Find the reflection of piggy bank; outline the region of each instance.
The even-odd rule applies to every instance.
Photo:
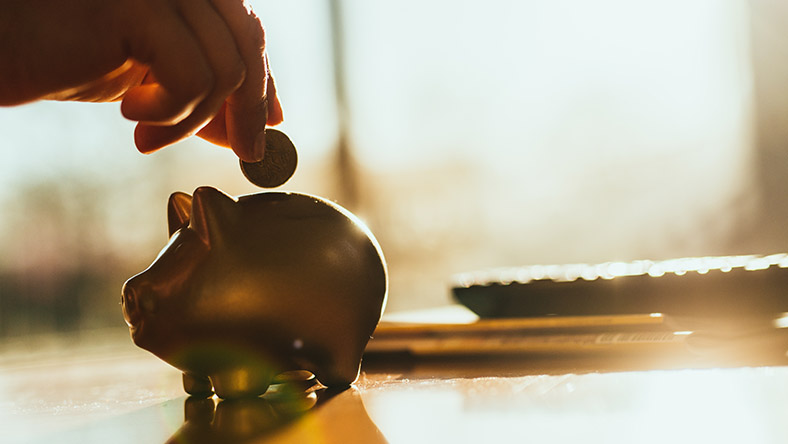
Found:
[[[267,192],[233,198],[211,187],[200,187],[190,196],[182,192],[171,195],[168,210],[170,241],[148,269],[126,281],[122,293],[123,312],[134,342],[184,372],[184,389],[191,394],[208,395],[213,391],[222,398],[259,395],[265,392],[275,375],[290,370],[309,370],[324,386],[347,386],[358,377],[362,352],[379,320],[386,301],[387,283],[385,262],[377,242],[365,226],[347,210],[320,198],[296,193]]]

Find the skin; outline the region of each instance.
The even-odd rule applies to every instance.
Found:
[[[121,114],[137,123],[134,135],[136,145],[141,152],[149,153],[195,134],[212,143],[231,148],[244,161],[262,160],[265,143],[264,126],[282,122],[282,112],[265,51],[265,35],[259,19],[242,0],[0,0],[0,105],[11,106],[44,99],[100,102],[121,101]]]

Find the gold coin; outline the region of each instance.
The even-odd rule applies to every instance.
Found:
[[[297,155],[296,148],[287,135],[280,131],[272,129],[265,129],[266,145],[263,159],[258,162],[250,162],[240,161],[241,172],[253,184],[262,188],[274,188],[282,185],[289,180],[297,168]]]

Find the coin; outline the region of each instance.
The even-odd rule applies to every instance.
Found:
[[[274,188],[283,185],[295,172],[297,165],[297,155],[296,148],[287,135],[280,131],[272,129],[265,129],[266,143],[263,160],[256,162],[250,162],[240,161],[241,172],[253,184],[262,188]]]

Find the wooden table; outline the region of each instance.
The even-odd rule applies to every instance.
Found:
[[[8,341],[0,347],[0,443],[116,443],[217,442],[302,443],[471,443],[540,442],[661,443],[691,442],[788,443],[788,367],[777,365],[722,368],[685,368],[687,364],[667,361],[643,363],[562,359],[438,359],[410,362],[394,359],[365,362],[364,372],[353,388],[333,394],[324,390],[281,390],[258,400],[235,402],[187,399],[182,392],[179,373],[151,355],[133,346],[124,330],[84,332],[77,336],[48,336]]]

